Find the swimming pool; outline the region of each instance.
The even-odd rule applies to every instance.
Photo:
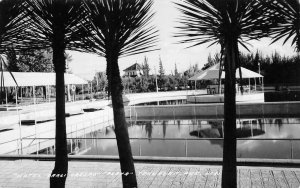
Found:
[[[143,120],[129,121],[128,129],[129,133],[132,150],[134,156],[148,156],[171,157],[222,157],[223,143],[223,120],[205,119],[191,119],[169,120]],[[300,159],[300,118],[262,118],[260,119],[241,119],[237,120],[237,157],[242,158],[257,158],[280,159]],[[118,153],[113,126],[87,134],[81,138],[71,139],[68,140],[69,146],[69,152],[76,155],[118,155]]]

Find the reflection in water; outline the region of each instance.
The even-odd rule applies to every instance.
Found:
[[[163,138],[165,138],[167,129],[167,121],[163,121],[162,123],[163,133]]]
[[[222,138],[222,133],[221,135],[219,129],[203,129],[201,130],[195,130],[191,132],[190,133],[191,136],[195,136],[201,138]]]
[[[181,126],[180,120],[177,120],[177,123],[178,131],[180,131],[180,124]]]
[[[223,141],[219,138],[223,138],[223,120],[208,120],[198,119],[186,120],[164,120],[134,121],[128,123],[128,129],[133,155],[182,157],[186,156],[193,157],[222,157]],[[280,119],[243,119],[237,120],[237,137],[240,138],[300,138],[300,119]],[[238,140],[237,147],[237,153],[238,157],[290,158],[290,141],[269,140],[265,141],[261,140],[245,139],[247,140]],[[91,155],[118,155],[114,131],[112,127],[107,128],[85,135],[86,138],[112,138],[110,139],[77,139],[79,142],[72,141],[72,153]],[[300,159],[300,147],[294,147],[294,152],[293,157]],[[199,140],[199,138],[218,138],[213,140]],[[298,146],[300,141],[295,141],[294,146]],[[71,150],[71,144],[69,141],[69,153]],[[132,139],[134,138],[146,138],[144,139]],[[174,138],[182,139],[184,140],[175,140]],[[170,137],[174,140],[168,140]]]
[[[263,124],[258,121],[259,120],[239,120],[237,123],[237,130],[236,134],[237,138],[247,138],[259,136],[265,134],[264,128]],[[196,130],[192,130],[190,133],[191,136],[202,138],[222,138],[224,137],[223,132],[224,134],[223,125],[223,121],[220,120],[216,121],[208,121],[205,127],[200,125]],[[223,143],[218,140],[209,140],[210,143],[215,145],[216,144],[223,148]]]
[[[281,128],[283,123],[282,124],[282,119],[275,119],[275,124],[278,125],[278,126],[279,132]]]
[[[153,130],[152,122],[150,121],[146,122],[145,123],[145,130],[148,136],[149,143],[151,141],[152,135],[152,128]]]
[[[105,130],[105,135],[108,135],[110,131],[111,127],[106,127]]]

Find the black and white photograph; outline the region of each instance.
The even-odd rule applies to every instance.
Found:
[[[300,188],[300,0],[0,0],[0,188],[199,188]]]

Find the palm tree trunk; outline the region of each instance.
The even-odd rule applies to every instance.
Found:
[[[222,181],[222,188],[237,188],[236,169],[236,91],[235,86],[236,80],[235,76],[238,53],[237,41],[231,38],[228,42],[225,47],[225,75],[224,108],[224,137],[223,158]]]
[[[130,144],[128,131],[127,124],[125,119],[125,115],[122,94],[123,88],[119,71],[118,58],[116,54],[111,54],[113,55],[107,56],[108,72],[107,71],[110,86],[111,90],[112,103],[113,109],[114,120],[116,137],[118,149],[119,154],[122,177],[123,187],[128,188],[137,187],[137,183],[134,165],[131,148]]]
[[[60,39],[61,40],[54,40],[53,47],[53,62],[56,73],[56,130],[55,145],[56,149],[55,154],[55,166],[52,172],[50,179],[50,187],[53,188],[61,187],[65,187],[65,183],[68,171],[68,164],[67,147],[66,132],[65,109],[65,90],[64,77],[65,67],[64,44],[60,41],[64,41]]]

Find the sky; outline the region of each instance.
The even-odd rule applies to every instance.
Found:
[[[169,74],[174,71],[176,62],[178,71],[182,72],[188,69],[191,65],[198,64],[198,68],[202,68],[205,63],[207,63],[207,58],[209,54],[213,55],[221,50],[218,45],[213,46],[208,48],[208,44],[204,44],[196,47],[188,48],[189,44],[178,44],[179,39],[174,37],[174,35],[178,30],[174,27],[178,25],[177,20],[181,17],[173,2],[178,0],[154,0],[153,8],[152,10],[156,13],[151,24],[155,25],[159,32],[159,38],[158,47],[160,50],[128,57],[120,58],[119,60],[120,74],[124,74],[123,70],[131,65],[135,63],[143,63],[145,55],[148,59],[148,62],[150,66],[150,72],[154,73],[154,69],[158,70],[159,66],[159,58],[161,58],[166,74]],[[96,55],[78,52],[70,51],[68,53],[72,56],[72,60],[69,65],[70,68],[73,73],[81,77],[89,80],[93,79],[96,72],[101,71],[105,71],[106,67],[106,62],[104,58]],[[276,51],[281,55],[290,56],[295,55],[294,49],[290,45],[290,40],[283,47],[282,40],[270,45],[271,41],[270,39],[262,39],[259,41],[250,42],[252,46],[247,47],[253,52],[260,51],[264,55],[270,55]],[[246,53],[247,51],[241,47],[239,47],[242,52]]]

